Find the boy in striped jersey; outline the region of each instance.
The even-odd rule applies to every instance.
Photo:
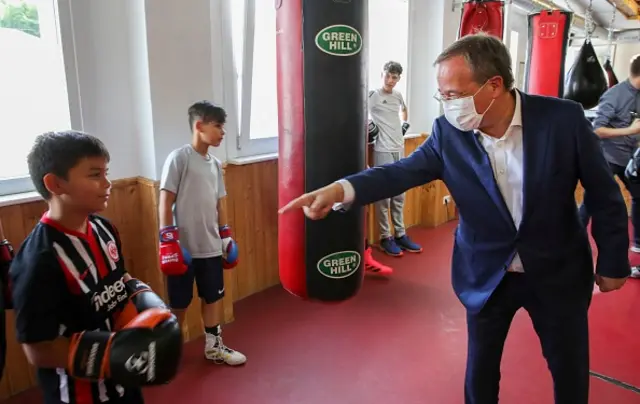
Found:
[[[177,320],[148,287],[130,276],[126,271],[117,229],[109,221],[94,214],[107,206],[111,185],[107,177],[108,152],[100,140],[87,134],[69,131],[43,134],[37,138],[28,158],[29,172],[36,189],[48,203],[49,208],[23,243],[12,263],[10,272],[17,336],[30,363],[37,368],[38,381],[46,404],[143,403],[140,385],[165,383],[173,377],[180,359],[181,337]],[[138,306],[140,296],[152,296],[157,304],[151,309]]]

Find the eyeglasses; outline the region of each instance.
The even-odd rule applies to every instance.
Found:
[[[467,96],[466,93],[454,95],[445,95],[441,94],[437,89],[433,96],[434,99],[439,102],[448,101],[457,99],[462,98]]]

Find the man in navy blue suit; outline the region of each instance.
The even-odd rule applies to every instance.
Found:
[[[505,339],[516,311],[523,308],[529,313],[553,379],[556,404],[587,404],[589,387],[589,350],[587,313],[595,281],[603,293],[621,288],[630,274],[628,220],[623,198],[603,156],[599,143],[580,105],[571,101],[528,95],[515,90],[510,56],[504,44],[497,38],[479,34],[463,37],[447,48],[436,60],[438,88],[437,99],[442,103],[445,115],[435,120],[430,137],[411,155],[395,163],[369,169],[303,195],[281,208],[280,214],[301,207],[308,218],[315,220],[325,217],[337,205],[367,205],[437,179],[443,180],[457,203],[460,217],[453,248],[452,267],[452,287],[467,310],[468,352],[464,393],[466,404],[494,404],[498,402],[501,358]],[[579,180],[587,192],[586,203],[593,220],[592,233],[599,248],[595,276],[592,255],[586,230],[579,218],[573,193]]]

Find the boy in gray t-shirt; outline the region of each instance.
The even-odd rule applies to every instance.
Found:
[[[384,65],[382,73],[382,87],[369,92],[368,106],[369,114],[371,119],[379,129],[379,133],[374,145],[373,164],[379,166],[396,162],[404,157],[404,136],[409,126],[407,119],[408,112],[402,94],[394,88],[399,81],[403,71],[402,67],[399,63],[391,61]],[[390,198],[375,203],[376,214],[380,230],[380,249],[389,255],[396,256],[403,256],[403,251],[412,252],[422,252],[422,247],[414,242],[406,235],[403,218],[404,194]],[[395,233],[392,237],[388,217],[391,204],[391,215]],[[399,119],[402,112],[402,121]]]
[[[221,162],[207,152],[210,147],[218,147],[223,140],[226,115],[224,109],[204,101],[193,104],[188,110],[189,124],[192,131],[192,141],[170,153],[163,167],[160,188],[159,218],[160,222],[160,253],[161,269],[167,276],[168,295],[170,304],[182,326],[184,322],[186,311],[193,297],[194,279],[202,302],[201,313],[206,332],[205,357],[217,363],[239,365],[246,362],[246,356],[225,346],[222,342],[220,308],[224,294],[223,268],[233,268],[237,263],[237,246],[232,239],[222,201],[226,194]]]

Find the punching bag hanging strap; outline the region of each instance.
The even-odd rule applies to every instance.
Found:
[[[615,18],[617,10],[613,4],[612,9],[612,15],[609,26],[608,31],[608,44],[606,60],[604,66],[604,68],[607,74],[608,84],[610,88],[619,83],[612,66],[613,40],[613,25],[615,22]]]

